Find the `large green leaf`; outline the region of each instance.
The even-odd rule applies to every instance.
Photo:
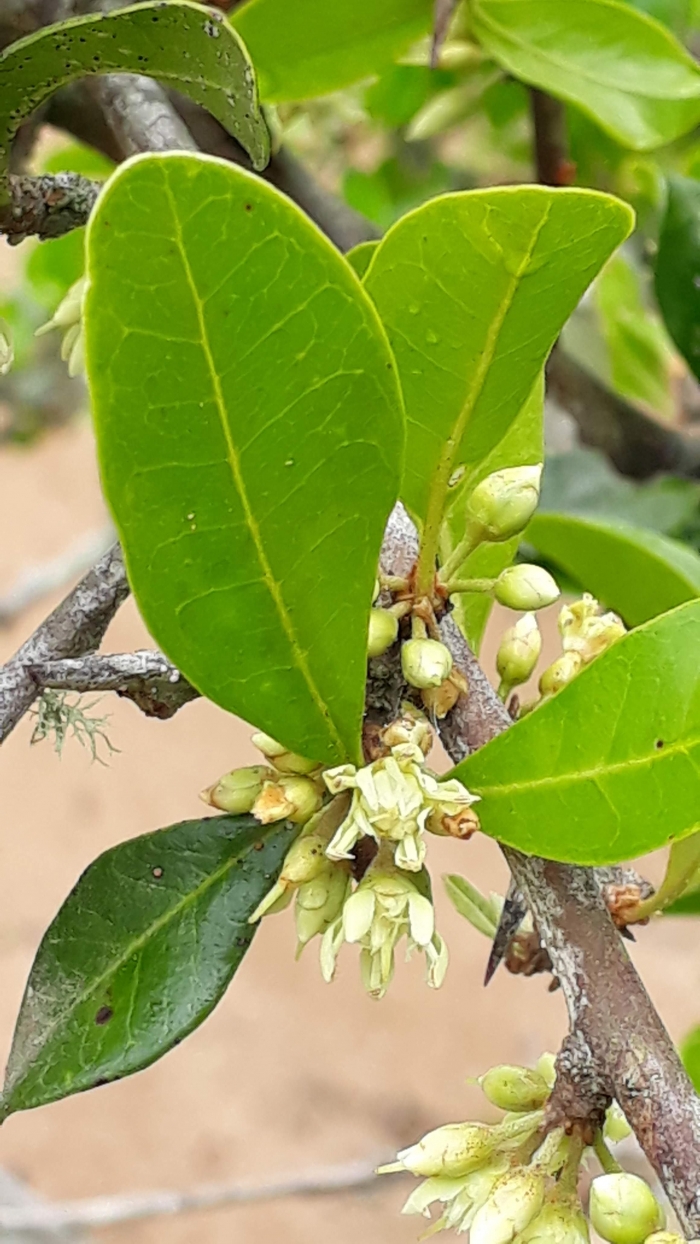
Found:
[[[700,634],[700,601],[692,601],[628,634],[582,671],[567,687],[451,771],[483,799],[478,810],[483,831],[506,844],[547,858],[593,865],[623,861],[686,836],[700,826],[700,668],[697,657]]]
[[[47,27],[10,45],[0,55],[0,178],[6,174],[12,140],[23,121],[59,88],[86,75],[125,72],[145,74],[186,94],[208,109],[248,152],[255,168],[264,169],[269,157],[269,135],[258,106],[253,68],[242,42],[220,12],[180,0],[157,0],[104,14],[79,17]]]
[[[222,996],[250,944],[255,929],[247,920],[276,878],[285,853],[298,828],[278,825],[264,828],[252,817],[216,817],[182,823],[120,844],[97,858],[79,879],[44,936],[30,974],[15,1031],[1,1104],[2,1116],[47,1103],[133,1073],[153,1063],[204,1020]]]
[[[535,515],[524,537],[547,559],[621,615],[628,626],[636,626],[687,601],[700,596],[700,556],[688,546],[652,531],[637,528],[626,523],[566,514],[544,513]]]
[[[425,204],[393,225],[377,249],[365,277],[365,286],[376,304],[394,350],[402,384],[408,420],[407,455],[402,494],[415,519],[425,528],[425,557],[432,559],[444,510],[460,491],[449,487],[456,470],[476,468],[503,439],[531,391],[552,344],[592,278],[633,226],[631,209],[612,197],[587,190],[552,190],[542,187],[513,187],[448,194]]]
[[[502,468],[542,463],[544,457],[543,430],[544,386],[540,375],[519,413],[502,440],[469,477],[466,486],[471,489],[489,474]],[[455,578],[495,578],[515,559],[521,539],[517,536],[510,540],[498,543],[486,543],[475,549],[455,572]],[[491,596],[487,593],[460,594],[456,599],[453,615],[473,650],[478,653],[486,624],[493,604]],[[464,534],[464,505],[457,503],[451,507],[442,530],[440,544],[441,561],[445,561]],[[466,490],[462,486],[462,498]]]
[[[375,73],[406,51],[411,43],[429,30],[432,14],[432,0],[353,0],[352,4],[339,0],[296,0],[292,6],[288,0],[249,0],[231,18],[249,49],[259,75],[261,94],[266,101],[277,103],[308,98],[336,90]]]
[[[656,293],[669,333],[697,377],[700,378],[700,181],[673,175],[669,180],[666,210],[660,232],[655,274]]]
[[[670,142],[694,128],[700,118],[700,70],[667,27],[619,0],[473,0],[474,30],[487,53],[514,76],[578,106],[618,142],[635,150],[651,149]]]
[[[368,615],[385,522],[397,495],[402,454],[403,415],[392,357],[373,307],[347,263],[292,202],[258,178],[214,158],[177,154],[136,158],[122,165],[102,193],[87,233],[89,288],[86,305],[86,355],[104,485],[124,546],[130,580],[147,625],[160,645],[201,692],[313,759],[359,758],[359,732],[363,709]]]

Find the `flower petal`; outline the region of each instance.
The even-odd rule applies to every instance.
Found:
[[[343,933],[346,941],[353,943],[361,941],[367,934],[371,927],[375,910],[375,895],[371,889],[360,886],[347,900],[344,906],[342,915],[343,927]]]
[[[413,940],[418,946],[423,947],[430,943],[435,931],[435,917],[433,903],[427,898],[416,891],[408,896],[409,921],[410,933]]]

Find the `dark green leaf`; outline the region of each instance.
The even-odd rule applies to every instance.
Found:
[[[624,861],[690,834],[700,825],[700,668],[697,657],[700,634],[700,602],[692,601],[628,634],[584,669],[568,686],[451,771],[483,799],[478,810],[484,832],[520,850],[553,859],[593,865]]]
[[[688,546],[660,534],[623,523],[565,514],[544,513],[535,515],[524,536],[544,557],[618,613],[628,626],[636,626],[700,595],[700,556]]]
[[[269,158],[269,135],[258,106],[252,66],[240,38],[219,12],[180,0],[158,0],[104,14],[83,16],[50,26],[11,44],[0,56],[0,74],[3,83],[0,110],[0,177],[6,173],[12,140],[22,122],[59,88],[86,75],[119,72],[146,74],[185,93],[210,111],[248,152],[255,168],[264,168]]]
[[[432,0],[354,0],[350,3],[321,0],[295,0],[293,6],[286,0],[250,0],[232,14],[232,20],[249,50],[259,76],[261,94],[267,102],[280,102],[305,99],[330,92],[372,75],[405,52],[414,41],[429,29],[432,13]]]
[[[590,281],[633,225],[630,209],[612,197],[589,191],[518,187],[450,194],[431,201],[400,220],[380,243],[364,280],[377,306],[396,356],[408,417],[408,442],[402,494],[415,519],[427,528],[428,545],[435,541],[445,510],[461,493],[449,485],[457,468],[477,468],[503,439],[531,391],[555,339]]]
[[[700,915],[700,889],[695,889],[685,894],[667,907],[664,911],[664,915],[688,915],[693,916]]]
[[[693,59],[664,25],[616,0],[473,0],[474,30],[486,52],[513,76],[578,106],[622,145],[641,151],[664,145],[694,128],[700,118],[700,73]]]
[[[2,1116],[48,1103],[130,1074],[151,1064],[202,1023],[222,996],[250,944],[255,929],[247,920],[276,878],[285,853],[298,828],[278,825],[264,828],[251,817],[216,817],[184,822],[121,844],[100,855],[85,871],[44,936],[32,968],[16,1026],[2,1099]]]
[[[359,755],[369,609],[385,522],[397,495],[403,444],[403,414],[392,357],[373,307],[348,264],[290,200],[262,181],[222,160],[176,154],[137,158],[121,166],[101,194],[88,231],[88,289],[85,312],[87,361],[104,485],[124,545],[130,582],[152,635],[194,685],[221,706],[244,717],[303,755],[326,761]]]
[[[656,294],[670,335],[696,375],[700,379],[700,182],[679,176],[669,178],[667,205],[660,234],[655,273]]]

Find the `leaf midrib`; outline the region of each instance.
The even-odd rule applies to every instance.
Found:
[[[234,485],[240,498],[245,522],[250,535],[265,583],[278,615],[282,628],[288,639],[293,659],[307,686],[313,701],[327,729],[332,742],[340,756],[345,756],[347,749],[330,711],[317,686],[299,641],[285,602],[280,584],[275,577],[268,559],[260,530],[251,506],[238,454],[228,421],[225,400],[208,336],[203,303],[199,295],[187,254],[174,196],[166,173],[164,183],[172,212],[177,244],[196,313],[202,348],[209,373],[216,408],[227,447],[227,454]]]
[[[533,231],[529,246],[506,288],[501,304],[488,329],[483,349],[469,389],[445,445],[432,478],[417,575],[418,583],[426,583],[432,579],[445,507],[445,496],[467,426],[485,385],[493,360],[501,331],[520,284],[529,267],[537,242],[551,212],[551,202],[546,202],[541,219]]]
[[[32,1067],[44,1051],[58,1029],[69,1021],[73,1014],[110,979],[163,928],[206,893],[208,889],[220,880],[252,851],[251,843],[244,850],[228,859],[216,870],[148,926],[147,930],[131,941],[126,948],[89,986],[72,999],[70,1006],[63,1010],[43,1032],[41,1045],[37,1047],[35,1057],[25,1061],[25,1068]],[[2,1093],[2,1105],[6,1106],[15,1088],[25,1078],[23,1074],[13,1082],[9,1094]],[[269,837],[261,826],[261,840]]]
[[[687,753],[700,744],[700,733],[644,755],[612,763],[605,763],[586,769],[506,784],[485,786],[474,780],[474,787],[484,799],[545,788],[555,788],[590,780],[660,763],[677,754]]]
[[[639,91],[613,83],[607,78],[600,78],[588,70],[575,66],[576,74],[596,87],[632,98],[641,98],[656,102],[691,101],[700,97],[700,79],[697,86],[697,93],[680,96],[669,94],[661,94],[653,95],[647,92]],[[510,31],[484,12],[483,8],[479,5],[478,10],[481,20],[502,38],[510,42],[520,49],[536,54],[556,67],[559,71],[570,75],[574,68],[571,61],[561,60],[555,55],[532,44],[528,44],[526,40]],[[692,67],[686,66],[689,71]]]

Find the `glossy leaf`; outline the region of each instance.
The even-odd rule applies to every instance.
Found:
[[[568,686],[451,771],[482,798],[478,812],[484,832],[516,848],[548,858],[590,865],[613,863],[632,858],[692,833],[700,824],[700,671],[697,655],[700,632],[700,601],[692,601],[628,634],[590,664]]]
[[[275,879],[297,827],[263,827],[251,817],[215,817],[186,822],[124,842],[102,854],[84,872],[44,936],[34,961],[14,1034],[1,1105],[3,1117],[124,1077],[151,1064],[202,1023],[222,996],[250,944],[255,930],[247,920]]]
[[[700,73],[694,61],[666,26],[618,0],[474,0],[472,12],[475,32],[486,53],[518,79],[578,106],[619,143],[636,150],[648,150],[668,143],[694,128],[700,118]]]
[[[529,525],[525,537],[544,557],[620,615],[628,626],[636,626],[687,601],[700,596],[700,556],[688,546],[660,534],[623,523],[565,514],[537,513]]]
[[[103,14],[83,16],[49,26],[13,43],[0,54],[0,76],[3,82],[0,106],[0,177],[6,173],[11,143],[22,122],[59,88],[87,75],[126,72],[145,74],[190,96],[212,113],[249,153],[254,167],[262,170],[269,159],[269,135],[258,105],[252,64],[239,37],[219,12],[180,0],[157,0]]]
[[[334,91],[373,74],[399,57],[431,26],[432,0],[355,0],[351,3],[330,3],[326,0],[296,0],[292,7],[287,0],[248,0],[231,18],[249,50],[259,76],[261,94],[266,101],[275,103],[305,99]]]
[[[544,386],[541,375],[519,413],[502,440],[470,476],[461,489],[461,495],[451,508],[441,534],[440,546],[441,560],[445,561],[464,534],[464,503],[467,489],[471,489],[492,472],[508,467],[539,464],[544,459],[543,428]],[[510,540],[499,543],[482,545],[469,556],[455,572],[455,578],[495,578],[514,561],[521,539],[517,536]],[[478,653],[493,602],[489,593],[462,594],[455,598],[453,615],[473,651]]]
[[[215,158],[176,154],[135,158],[121,166],[100,197],[88,231],[89,288],[86,303],[86,355],[104,485],[124,546],[130,580],[147,625],[158,643],[201,692],[308,757],[328,761],[358,754],[365,679],[368,614],[385,521],[396,498],[402,453],[403,413],[391,355],[374,309],[348,265],[310,221],[286,198],[261,180]]]
[[[697,377],[700,378],[700,182],[678,176],[669,178],[667,204],[660,233],[655,273],[656,294],[670,335]]]
[[[449,486],[456,470],[477,468],[503,439],[528,396],[559,331],[593,277],[633,225],[632,213],[622,202],[592,191],[518,187],[448,194],[425,204],[395,224],[378,247],[365,278],[365,286],[376,304],[394,350],[404,394],[408,424],[407,456],[402,495],[415,519],[435,534],[456,491]]]

